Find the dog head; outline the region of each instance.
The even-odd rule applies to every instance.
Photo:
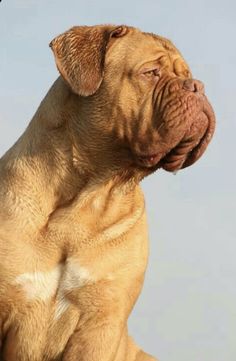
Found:
[[[126,150],[125,155],[133,166],[151,171],[162,168],[168,171],[175,171],[193,164],[204,152],[214,133],[215,121],[213,110],[205,95],[203,84],[198,80],[193,79],[189,68],[179,51],[169,40],[153,34],[143,32],[134,28],[123,26],[109,26],[75,27],[55,38],[50,44],[55,56],[57,66],[60,73],[73,92],[90,105],[92,119],[95,109],[99,119],[95,127],[99,127],[105,140],[110,139],[115,146]]]

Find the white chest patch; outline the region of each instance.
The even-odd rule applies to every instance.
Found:
[[[69,257],[65,264],[61,264],[50,271],[46,272],[35,272],[22,274],[16,277],[14,284],[17,284],[24,292],[27,300],[32,301],[36,299],[46,301],[56,295],[56,302],[55,319],[58,319],[68,308],[70,304],[69,300],[66,297],[66,292],[78,289],[93,279],[90,275],[88,269],[80,266],[78,261]]]
[[[60,283],[60,287],[59,291],[62,290],[63,292],[82,287],[82,286],[86,284],[87,282],[92,281],[92,278],[87,268],[81,267],[78,260],[71,258],[69,258],[66,263],[64,267],[64,270],[62,278]]]
[[[81,267],[78,262],[79,261],[71,258],[67,260],[67,261],[64,267],[63,275],[61,279],[59,288],[58,290],[56,302],[55,319],[59,319],[63,313],[67,310],[70,305],[70,303],[66,297],[65,293],[71,290],[75,290],[80,288],[89,282],[93,280],[87,268]]]
[[[46,272],[39,272],[25,273],[17,276],[15,280],[15,284],[19,285],[24,290],[27,300],[39,299],[45,301],[55,295],[58,286],[62,271],[62,265],[59,265],[50,271]]]

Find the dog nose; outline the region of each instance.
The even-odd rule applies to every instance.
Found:
[[[183,88],[186,90],[193,92],[197,92],[204,93],[204,85],[201,81],[193,79],[188,79],[183,82]]]

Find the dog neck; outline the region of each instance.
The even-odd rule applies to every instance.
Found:
[[[100,142],[92,152],[93,142],[83,129],[84,124],[81,115],[78,111],[79,103],[75,103],[75,98],[61,78],[57,79],[42,102],[25,132],[16,143],[3,157],[0,164],[0,173],[3,180],[1,192],[9,194],[7,198],[5,210],[10,208],[17,213],[23,211],[26,219],[31,220],[31,227],[36,229],[43,226],[50,215],[57,209],[79,198],[80,194],[96,185],[98,191],[100,183],[104,193],[104,184],[108,184],[109,194],[111,190],[120,191],[124,194],[131,191],[136,187],[139,180],[134,170],[120,167],[119,161],[115,163],[117,154],[112,155],[103,148]],[[22,207],[15,207],[20,202]],[[2,210],[4,214],[4,205]]]

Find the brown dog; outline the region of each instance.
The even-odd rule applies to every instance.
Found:
[[[192,79],[189,69],[179,52],[170,41],[153,34],[144,33],[134,28],[122,26],[96,26],[92,27],[75,27],[54,39],[50,45],[55,55],[56,63],[61,75],[49,91],[25,132],[17,142],[2,158],[0,164],[0,201],[0,339],[2,359],[6,361],[150,361],[155,359],[137,347],[127,333],[127,319],[141,290],[148,257],[148,239],[143,195],[138,184],[141,179],[161,167],[169,171],[174,171],[190,165],[200,157],[212,137],[214,129],[214,114],[205,96],[202,83]]]

